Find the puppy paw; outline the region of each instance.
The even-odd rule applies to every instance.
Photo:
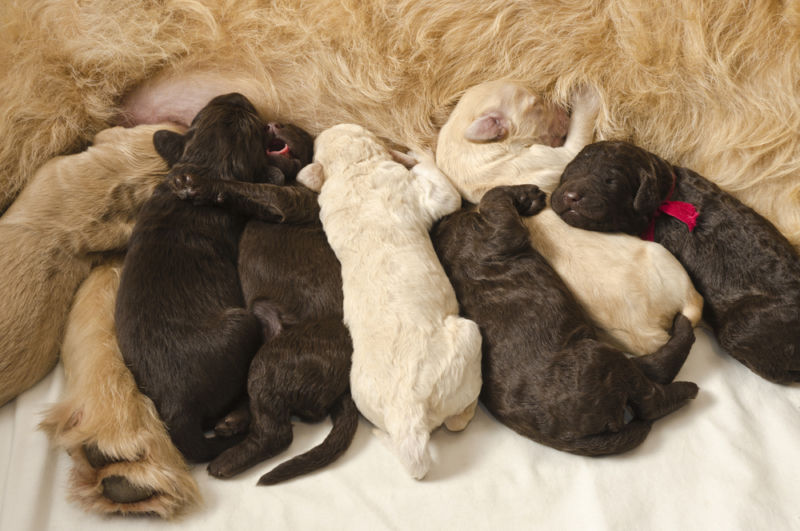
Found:
[[[229,437],[246,432],[250,424],[251,418],[249,409],[245,408],[238,408],[228,414],[217,423],[214,428],[214,433],[218,436],[225,437]]]
[[[520,185],[513,187],[512,192],[516,209],[521,216],[531,216],[540,212],[546,205],[546,194],[535,185]]]
[[[216,204],[220,204],[224,202],[224,196],[223,192],[215,190],[215,187],[211,181],[189,174],[181,174],[168,177],[170,187],[175,195],[182,200],[188,200],[197,205]]]
[[[570,104],[573,115],[580,112],[589,115],[595,115],[600,111],[601,101],[600,96],[596,88],[589,84],[581,84],[573,89],[570,99]]]

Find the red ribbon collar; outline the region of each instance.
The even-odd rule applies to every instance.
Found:
[[[664,201],[662,202],[653,216],[648,227],[640,238],[650,241],[654,241],[654,231],[656,218],[662,213],[677,219],[687,225],[690,233],[695,228],[698,215],[696,208],[691,203],[679,201],[671,201],[670,198],[674,191],[676,184],[676,176],[674,172],[672,174],[672,182],[671,187]]]

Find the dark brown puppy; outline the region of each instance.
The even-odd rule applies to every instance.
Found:
[[[480,398],[496,418],[522,435],[552,447],[581,455],[600,455],[624,452],[643,442],[654,420],[675,410],[697,395],[697,385],[687,382],[670,383],[682,365],[695,339],[690,322],[680,314],[676,317],[672,338],[655,353],[629,360],[625,354],[597,340],[595,329],[558,275],[530,243],[529,233],[519,216],[536,214],[545,206],[545,195],[534,185],[500,186],[486,193],[476,208],[462,210],[444,218],[431,232],[438,255],[456,291],[463,315],[479,324],[483,337],[483,386]]]
[[[161,130],[153,136],[154,145],[171,167],[166,181],[157,187],[151,199],[143,206],[132,234],[121,277],[115,313],[120,350],[140,389],[153,401],[177,448],[191,461],[208,461],[243,437],[204,437],[204,433],[242,397],[250,360],[262,343],[262,327],[257,317],[245,309],[236,267],[239,240],[247,219],[240,213],[210,205],[195,206],[175,194],[200,200],[190,186],[195,182],[248,181],[242,185],[282,188],[256,182],[282,184],[301,163],[286,164],[283,155],[269,156],[275,131],[263,123],[247,99],[236,93],[217,97],[199,112],[185,135]],[[277,213],[248,204],[244,206],[269,218]]]
[[[303,185],[276,187],[259,195],[257,204],[277,214],[275,223],[252,221],[247,224],[240,242],[238,270],[247,307],[265,324],[265,336],[278,335],[263,345],[251,363],[248,378],[251,423],[247,439],[227,450],[209,464],[209,473],[217,477],[230,477],[285,450],[292,441],[291,415],[296,415],[307,421],[319,421],[330,415],[333,423],[333,429],[320,445],[280,465],[259,479],[261,485],[274,484],[320,468],[334,461],[349,447],[358,426],[358,413],[349,393],[349,375],[353,348],[348,331],[343,322],[341,266],[328,243],[319,220],[318,195]],[[193,183],[191,195],[197,199],[203,197],[240,209],[250,193],[258,191],[239,183],[216,182]]]
[[[766,379],[779,383],[800,382],[800,258],[785,237],[767,220],[692,170],[672,165],[663,159],[629,142],[597,142],[585,147],[565,169],[560,185],[551,198],[553,208],[568,223],[574,226],[598,231],[618,231],[639,235],[651,228],[655,240],[672,252],[687,270],[694,284],[705,300],[704,317],[713,328],[721,345],[735,358]],[[695,228],[690,232],[687,224],[659,211],[677,207],[673,202],[689,203],[698,213]],[[676,208],[687,208],[686,203]]]

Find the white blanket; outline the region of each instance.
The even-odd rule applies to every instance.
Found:
[[[45,435],[36,428],[45,406],[57,400],[64,384],[60,366],[42,382],[0,410],[0,530],[182,530],[421,529],[524,529],[771,530],[800,529],[800,386],[781,386],[764,381],[723,352],[707,331],[698,329],[695,345],[678,379],[694,381],[701,387],[697,400],[656,423],[643,445],[624,455],[599,458],[582,457],[556,451],[523,438],[497,422],[482,407],[466,431],[456,434],[441,429],[433,434],[431,448],[436,462],[424,481],[411,480],[363,419],[350,449],[334,464],[318,472],[273,487],[256,487],[257,478],[272,466],[322,441],[330,427],[329,421],[314,425],[295,422],[295,440],[289,451],[231,480],[218,480],[208,476],[203,465],[193,471],[205,499],[202,507],[173,522],[144,517],[103,517],[86,513],[67,499],[67,479],[70,462],[66,454],[51,448]]]

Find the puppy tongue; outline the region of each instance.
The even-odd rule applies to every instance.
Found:
[[[271,141],[267,149],[267,153],[273,155],[290,156],[290,150],[288,144],[282,141],[276,139]]]

